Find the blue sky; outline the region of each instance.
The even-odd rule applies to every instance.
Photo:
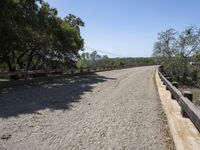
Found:
[[[85,46],[90,47],[107,52],[126,57],[144,57],[151,56],[153,48],[153,45],[157,38],[157,34],[161,31],[163,31],[169,28],[173,28],[179,31],[181,31],[188,26],[192,25],[199,26],[200,25],[199,12],[200,0],[45,0],[53,7],[57,8],[59,17],[64,17],[70,13],[74,14],[82,19],[85,23],[85,27],[81,29],[81,34],[85,41]]]

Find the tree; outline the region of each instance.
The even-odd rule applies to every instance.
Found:
[[[84,27],[85,24],[84,23],[81,18],[74,16],[76,15],[70,14],[63,19],[70,24],[70,25],[74,27],[78,30],[80,30],[80,27]]]
[[[50,5],[42,0],[0,0],[0,37],[1,35],[0,44],[0,63],[7,65],[8,70],[13,71],[20,69],[24,69],[28,70],[39,69],[64,68],[75,67],[77,58],[79,57],[79,50],[83,48],[84,42],[81,36],[80,31],[80,27],[84,26],[84,22],[79,18],[71,14],[64,19],[57,16],[57,9],[50,7]]]
[[[167,30],[164,32],[159,33],[158,41],[155,42],[154,47],[153,55],[162,57],[164,61],[164,66],[166,71],[171,75],[177,78],[181,77],[182,76],[184,81],[186,81],[188,74],[188,70],[189,61],[192,57],[194,55],[198,55],[200,51],[200,29],[196,27],[192,26],[186,28],[183,32],[179,33],[172,29]]]
[[[166,70],[167,70],[169,74],[173,76],[173,75],[176,70],[176,66],[174,65],[176,60],[173,59],[173,58],[177,53],[177,38],[178,34],[177,31],[172,28],[158,34],[158,39],[155,43],[154,45],[153,56],[162,57],[163,59],[163,65],[164,65]]]
[[[90,55],[91,60],[94,62],[96,61],[97,57],[97,52],[95,51],[93,51]]]
[[[176,44],[177,30],[176,32],[173,28],[169,29],[165,31],[158,34],[158,40],[159,41],[155,42],[154,47],[153,56],[158,56],[170,58],[174,56],[176,53]]]
[[[188,73],[187,74],[187,70],[188,58],[195,54],[198,54],[200,51],[200,30],[197,28],[193,26],[187,28],[179,35],[177,44],[178,54],[181,58],[184,65],[184,72],[183,77],[186,78]]]

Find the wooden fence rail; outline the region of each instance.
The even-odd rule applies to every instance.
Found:
[[[161,72],[160,70],[160,68],[158,72],[161,79],[166,86],[167,88],[171,93],[174,99],[176,99],[179,104],[181,108],[187,115],[199,131],[200,131],[200,109],[195,106],[188,98],[184,97],[180,91],[174,86],[173,86],[171,82],[167,80]]]
[[[0,72],[0,76],[24,76],[28,75],[41,74],[57,74],[55,73],[59,74],[63,72],[62,70],[35,70],[31,71],[17,70],[19,71],[9,72]]]
[[[32,71],[20,70],[12,72],[0,72],[0,77],[8,77],[6,78],[12,77],[25,78],[34,77],[32,78],[37,77],[42,77],[55,74],[61,75],[62,74],[68,74],[81,73],[92,72],[105,71],[117,69],[130,68],[135,66],[130,66],[126,65],[128,66],[109,67],[91,67],[76,69],[63,70],[59,69],[51,70],[34,70]]]
[[[0,85],[0,90],[6,88],[11,87],[24,85],[28,84],[37,83],[43,81],[47,81],[60,78],[69,77],[76,75],[84,74],[93,73],[101,71],[107,71],[117,69],[131,68],[133,66],[126,66],[122,67],[110,67],[92,68],[73,69],[65,71],[61,70],[50,70],[46,71],[44,70],[26,71],[7,72],[0,72],[0,77],[9,78],[15,76],[17,77],[11,79],[17,79],[17,80],[9,80],[11,81],[1,82]],[[19,79],[21,79],[23,80],[18,80]]]

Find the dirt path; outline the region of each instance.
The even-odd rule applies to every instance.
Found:
[[[24,150],[31,149],[44,149],[48,150],[65,149],[96,149],[132,149],[145,150],[150,149],[154,150],[173,149],[173,143],[169,135],[169,131],[159,98],[158,97],[156,87],[154,81],[154,75],[156,67],[140,67],[136,68],[126,69],[112,71],[102,72],[96,74],[55,81],[50,84],[43,84],[31,87],[21,88],[9,93],[0,94],[0,149],[7,149],[11,150],[16,149]]]

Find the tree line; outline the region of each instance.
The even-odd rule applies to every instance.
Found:
[[[0,3],[0,64],[0,70],[7,70],[12,72],[20,69],[25,70],[49,69],[60,68],[71,68],[76,66],[76,62],[79,56],[79,50],[83,48],[84,44],[84,41],[80,33],[80,27],[84,27],[84,22],[78,17],[72,14],[70,14],[63,18],[58,17],[57,9],[51,7],[50,5],[42,0],[1,0]]]
[[[158,38],[154,45],[153,56],[161,58],[162,60],[161,64],[164,65],[164,69],[167,73],[168,75],[172,76],[174,80],[180,82],[184,84],[194,84],[199,85],[199,80],[198,75],[199,77],[200,61],[200,28],[193,26],[189,26],[181,32],[176,31],[175,29],[171,28],[165,31],[163,31],[158,34]]]
[[[118,68],[151,65],[158,64],[158,61],[154,58],[110,58],[106,55],[101,56],[95,51],[91,53],[84,52],[80,53],[84,46],[84,41],[81,35],[80,28],[85,25],[82,19],[72,14],[67,15],[63,18],[59,17],[56,9],[52,7],[46,2],[42,0],[1,0],[0,4],[0,72],[3,71],[15,72],[19,70],[25,71],[36,70],[48,70],[59,69],[64,71],[79,68],[77,69],[86,68]]]
[[[158,65],[159,63],[159,59],[155,57],[144,57],[132,58],[134,57],[126,58],[120,58],[118,57],[114,58],[110,58],[106,55],[101,55],[96,52],[98,51],[94,51],[90,53],[88,52],[83,52],[80,56],[79,60],[77,62],[77,68],[80,69],[84,69],[88,68],[92,69],[105,68],[121,68],[132,67],[143,66],[154,65]]]

